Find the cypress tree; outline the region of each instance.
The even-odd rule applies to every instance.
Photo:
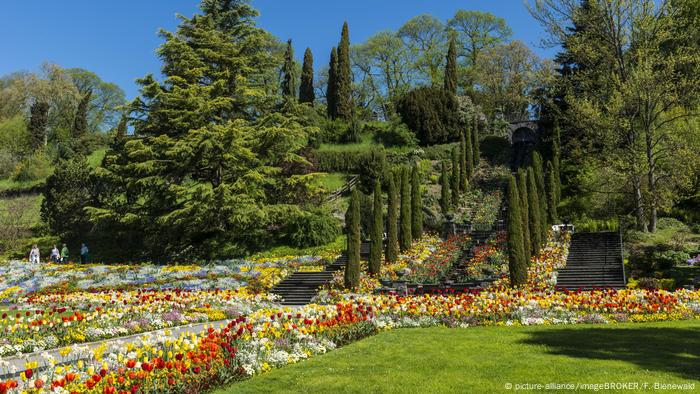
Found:
[[[409,168],[404,166],[401,172],[401,205],[400,236],[400,247],[401,251],[406,251],[411,247],[412,241],[412,230],[411,207],[411,192]]]
[[[396,184],[394,176],[390,174],[388,178],[389,183],[388,188],[388,200],[387,223],[386,227],[387,229],[387,238],[385,259],[387,263],[392,263],[396,261],[398,257],[399,248],[398,247],[398,194],[396,188]]]
[[[444,82],[444,89],[456,95],[457,89],[457,63],[456,40],[456,35],[454,31],[451,34],[447,55]]]
[[[466,159],[466,139],[463,132],[460,135],[460,154],[459,158],[460,172],[460,190],[466,191],[468,182],[467,181],[468,177]]]
[[[348,260],[345,268],[344,283],[346,288],[351,289],[355,288],[359,285],[360,279],[360,248],[361,244],[360,225],[360,198],[358,190],[354,189],[351,197],[347,215],[348,220],[347,225],[347,252]]]
[[[452,173],[451,180],[452,204],[454,209],[458,208],[459,203],[460,189],[460,181],[459,158],[459,151],[458,147],[454,147],[452,151]]]
[[[479,163],[480,159],[480,145],[479,138],[478,123],[478,119],[475,114],[474,121],[474,125],[472,129],[472,142],[473,152],[474,168],[478,168]]]
[[[537,196],[539,205],[541,232],[541,238],[545,239],[546,235],[547,209],[545,183],[542,158],[539,152],[533,151],[532,158],[532,163],[538,195]]]
[[[376,276],[380,274],[381,266],[383,231],[383,210],[381,184],[378,179],[374,181],[373,200],[373,218],[370,238],[370,254],[368,268],[370,275]]]
[[[350,45],[348,25],[346,21],[342,27],[341,39],[338,48],[337,57],[337,95],[338,99],[337,104],[337,117],[346,120],[352,119],[354,111],[352,96],[352,78],[350,58]]]
[[[47,130],[48,122],[49,104],[43,101],[37,101],[32,106],[30,112],[30,120],[28,126],[28,130],[31,137],[31,145],[33,149],[38,149],[46,144],[47,140]]]
[[[420,176],[418,167],[417,165],[412,168],[411,189],[411,203],[412,235],[412,239],[419,239],[423,233],[423,206],[420,188]]]
[[[508,245],[509,267],[511,286],[515,287],[523,285],[527,283],[527,264],[524,249],[524,244],[522,230],[522,218],[520,208],[520,199],[514,176],[509,176],[508,197],[508,221],[507,225],[508,235]]]
[[[520,204],[523,230],[524,250],[528,263],[532,254],[532,246],[530,237],[529,216],[529,203],[527,189],[527,178],[526,171],[522,168],[518,170],[517,180],[517,184],[520,200]]]
[[[338,116],[338,78],[337,74],[338,70],[338,60],[337,51],[334,46],[331,51],[330,58],[328,76],[326,96],[327,104],[327,114],[329,118],[334,119]]]
[[[556,185],[555,194],[557,206],[561,199],[561,175],[560,170],[561,150],[560,129],[558,123],[554,130],[553,153],[553,157],[554,177]]]
[[[88,108],[92,93],[92,90],[88,90],[79,103],[77,109],[71,134],[73,138],[80,138],[88,133],[88,122],[87,118],[88,114]]]
[[[539,194],[537,189],[535,176],[532,167],[529,167],[527,174],[529,217],[530,235],[532,256],[536,256],[539,252],[542,243],[541,218],[539,208]]]
[[[556,197],[557,190],[556,179],[556,173],[552,161],[547,161],[547,188],[548,220],[550,224],[554,224],[558,222],[558,216],[557,207],[558,203]]]
[[[314,83],[313,56],[310,48],[306,48],[303,62],[299,95],[299,102],[313,104],[315,100]]]
[[[286,51],[284,57],[284,63],[282,71],[284,76],[283,75],[282,90],[282,95],[286,98],[291,98],[296,96],[296,75],[294,56],[293,48],[291,38],[287,42],[287,46]]]
[[[449,177],[447,171],[447,166],[445,161],[441,161],[441,191],[440,204],[443,215],[446,215],[450,210],[451,205],[450,196]]]
[[[468,128],[464,133],[465,141],[465,151],[464,153],[466,164],[467,179],[471,179],[472,178],[474,171],[473,147],[472,140],[472,136],[471,132]]]

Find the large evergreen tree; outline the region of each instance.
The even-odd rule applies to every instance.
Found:
[[[450,36],[450,40],[446,60],[446,64],[444,82],[444,89],[456,95],[457,89],[457,62],[456,39],[456,35],[453,31]]]
[[[516,287],[527,284],[527,263],[524,251],[524,244],[522,230],[522,220],[520,208],[520,199],[515,179],[512,175],[509,177],[508,194],[508,221],[507,226],[508,234],[508,245],[509,267],[511,286]]]
[[[423,204],[421,192],[421,186],[419,169],[417,164],[412,168],[411,187],[411,208],[412,230],[412,238],[415,240],[420,239],[423,233]]]
[[[554,173],[555,187],[555,199],[557,206],[561,199],[561,177],[560,173],[561,159],[561,145],[560,128],[557,123],[554,129],[554,135],[552,147],[552,161]]]
[[[518,170],[517,177],[517,184],[520,200],[520,205],[523,230],[524,250],[528,263],[533,252],[530,236],[529,215],[530,215],[529,206],[529,200],[527,190],[527,178],[526,171],[522,168]]]
[[[352,74],[350,56],[350,45],[348,25],[345,21],[342,29],[341,38],[338,48],[337,89],[337,95],[338,99],[337,106],[337,117],[346,120],[352,119],[354,112],[354,107],[352,93]]]
[[[460,175],[459,156],[459,147],[453,147],[452,152],[452,167],[451,184],[450,186],[452,194],[452,204],[454,209],[458,208],[460,197],[460,181],[461,173]]]
[[[296,97],[296,65],[294,59],[294,53],[291,39],[288,39],[284,59],[284,63],[282,71],[283,73],[282,90],[282,94],[286,99]]]
[[[313,56],[310,48],[306,48],[303,62],[299,95],[299,102],[313,104],[315,100],[314,81]]]
[[[477,168],[479,164],[480,158],[480,143],[479,139],[478,120],[477,116],[475,114],[474,119],[474,124],[472,128],[472,141],[473,153],[474,167]]]
[[[537,151],[533,151],[532,158],[532,166],[538,193],[537,197],[539,205],[540,220],[541,228],[541,237],[543,240],[546,235],[547,213],[546,192],[545,187],[545,180],[542,157]]]
[[[466,178],[471,179],[474,173],[474,160],[473,156],[474,152],[472,140],[473,138],[470,128],[467,128],[464,133],[465,143],[465,150],[462,155],[465,157],[466,169]]]
[[[44,101],[37,101],[31,106],[30,115],[30,120],[28,126],[28,131],[31,137],[31,145],[33,149],[38,149],[46,144],[47,138],[47,133],[49,110],[49,104]]]
[[[398,200],[399,196],[397,191],[395,179],[393,175],[389,173],[388,180],[388,201],[387,222],[386,226],[387,230],[387,238],[385,259],[387,263],[392,263],[397,260],[399,251],[398,230],[398,215],[399,205]]]
[[[441,188],[440,205],[443,216],[445,215],[450,211],[451,207],[450,181],[447,169],[447,165],[445,161],[441,161],[441,178],[440,176]]]
[[[401,192],[400,215],[401,213],[400,222],[400,247],[401,251],[406,251],[411,247],[412,241],[412,230],[411,207],[411,200],[410,171],[408,167],[404,166],[401,170]]]
[[[460,146],[459,144],[460,152],[459,160],[460,172],[460,190],[465,191],[467,190],[468,182],[468,174],[466,158],[466,139],[463,131],[460,135]]]
[[[347,230],[347,261],[345,269],[344,282],[346,288],[351,289],[356,289],[360,282],[360,254],[361,240],[360,227],[361,223],[360,212],[360,197],[358,189],[354,189],[352,193],[347,215],[348,221],[346,224]]]
[[[331,51],[329,65],[327,87],[326,92],[327,112],[328,118],[335,119],[338,115],[338,100],[339,102],[338,93],[338,55],[336,47],[333,47]]]
[[[546,194],[548,207],[547,211],[548,215],[548,221],[550,224],[554,224],[558,222],[558,212],[557,208],[558,203],[556,193],[557,195],[557,191],[556,172],[552,163],[552,161],[548,161],[547,164],[547,196]]]
[[[529,217],[531,247],[532,255],[534,256],[538,255],[540,248],[542,244],[541,215],[539,207],[540,207],[539,194],[533,169],[530,167],[527,172],[527,187],[528,195]]]
[[[78,105],[74,119],[73,126],[71,132],[73,138],[79,138],[85,136],[88,132],[88,106],[89,106],[92,94],[92,90],[88,90],[83,96],[80,101]]]
[[[370,236],[370,254],[368,268],[369,274],[375,276],[380,273],[381,267],[382,250],[383,242],[383,225],[384,221],[381,182],[378,179],[374,182],[373,195],[373,204],[372,217],[373,217]]]

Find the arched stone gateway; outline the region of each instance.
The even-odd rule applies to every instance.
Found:
[[[509,135],[513,148],[513,153],[511,166],[514,171],[521,167],[529,164],[531,153],[537,145],[538,139],[538,127],[536,122],[529,121],[527,122],[522,122],[512,123],[510,126],[511,132]]]

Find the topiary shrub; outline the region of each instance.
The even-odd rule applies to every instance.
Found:
[[[460,116],[460,105],[456,96],[448,91],[437,87],[419,87],[407,93],[397,101],[396,108],[403,121],[416,136],[422,146],[458,141],[463,126]]]
[[[307,211],[299,211],[288,218],[283,231],[285,241],[293,246],[301,248],[324,245],[334,241],[341,233],[339,221],[326,210],[319,208],[315,208]]]

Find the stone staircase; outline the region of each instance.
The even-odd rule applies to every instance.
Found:
[[[317,294],[320,287],[332,281],[334,273],[345,268],[347,261],[347,255],[344,253],[333,262],[320,272],[296,272],[286,278],[281,282],[274,286],[271,292],[278,295],[282,298],[281,304],[289,306],[302,306],[310,303]],[[369,255],[369,243],[363,243],[361,246],[361,259],[367,259]]]
[[[558,271],[557,284],[557,289],[576,290],[586,290],[602,288],[624,288],[626,284],[624,269],[622,259],[622,244],[620,236],[617,232],[599,232],[597,233],[576,233],[572,235],[566,267]]]

